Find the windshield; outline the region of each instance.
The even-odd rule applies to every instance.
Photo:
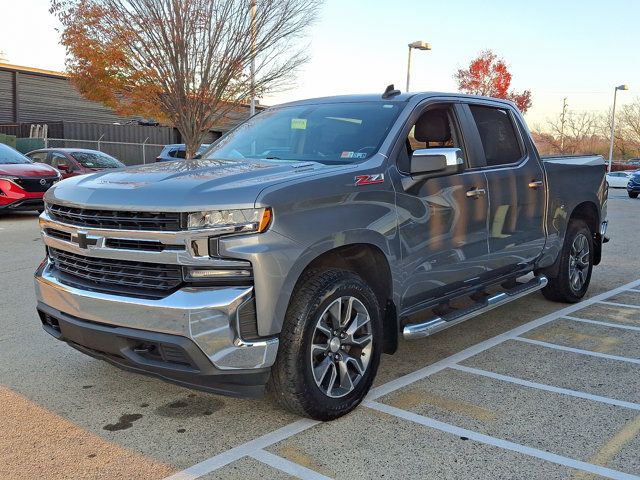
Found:
[[[334,163],[350,163],[365,159],[376,153],[400,112],[404,104],[388,102],[360,102],[293,106],[264,111],[247,121],[212,145],[205,158],[235,159],[252,158],[261,158],[281,160],[312,161],[329,164]]]
[[[98,152],[70,152],[71,156],[83,166],[87,168],[121,168],[125,166],[124,164],[112,157],[106,154]]]
[[[28,158],[12,148],[4,144],[0,144],[0,164],[24,164],[33,163]]]

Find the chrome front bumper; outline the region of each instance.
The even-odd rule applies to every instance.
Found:
[[[223,370],[257,369],[271,366],[275,360],[279,341],[275,338],[251,342],[243,341],[238,334],[238,307],[253,299],[253,287],[185,287],[161,299],[148,299],[101,293],[75,288],[61,283],[55,276],[52,266],[46,260],[35,273],[35,286],[37,301],[73,317],[102,324],[182,336],[191,339],[204,353],[216,368]]]

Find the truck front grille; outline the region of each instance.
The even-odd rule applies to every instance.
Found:
[[[91,287],[103,291],[112,291],[120,294],[125,288],[158,293],[167,292],[179,286],[182,282],[182,274],[180,265],[170,265],[89,257],[72,253],[49,247],[49,255],[55,266],[60,272],[69,276],[73,279],[80,280],[82,285]]]
[[[86,209],[51,204],[48,208],[49,214],[53,219],[64,223],[91,228],[97,228],[127,230],[162,231],[179,231],[181,227],[181,214],[176,212],[138,212]]]

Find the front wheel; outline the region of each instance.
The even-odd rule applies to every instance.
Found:
[[[592,234],[585,222],[581,220],[571,220],[568,226],[564,241],[563,247],[556,261],[555,269],[557,273],[553,276],[547,275],[549,282],[542,292],[545,297],[550,300],[569,303],[575,303],[581,300],[588,290],[593,266],[593,241]]]
[[[629,197],[632,198],[637,198],[639,194],[637,193],[639,192],[628,192]]]
[[[353,410],[362,400],[369,390],[377,371],[382,348],[381,336],[382,328],[379,304],[373,290],[354,272],[332,269],[308,271],[301,279],[292,297],[280,337],[280,349],[269,380],[269,389],[278,402],[292,412],[319,420],[333,420]]]

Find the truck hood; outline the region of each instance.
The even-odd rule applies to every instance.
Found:
[[[106,170],[98,173],[69,178],[59,183],[47,192],[45,201],[58,204],[118,210],[161,211],[195,211],[209,209],[252,208],[260,191],[275,184],[336,169],[344,169],[347,165],[328,166],[313,162],[283,162],[263,160],[213,160],[207,159],[156,163],[116,170]]]

